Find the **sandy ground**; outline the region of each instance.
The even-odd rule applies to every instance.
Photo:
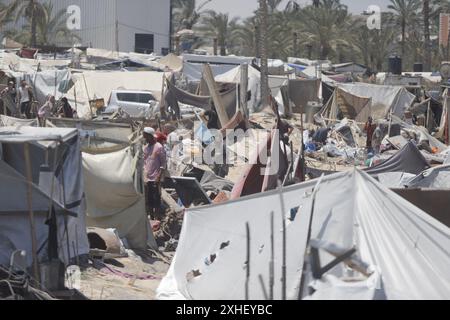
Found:
[[[92,266],[82,272],[81,277],[81,286],[80,291],[88,298],[92,300],[155,300],[156,291],[162,279],[166,274],[170,264],[148,254],[142,254],[138,256],[132,253],[126,258],[119,258],[112,260],[103,261],[108,267],[127,275],[117,275],[107,270],[99,270]],[[137,279],[134,276],[154,277],[154,279],[143,280]],[[163,253],[170,261],[173,257],[174,253]]]

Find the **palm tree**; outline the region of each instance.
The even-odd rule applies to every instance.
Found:
[[[308,6],[300,11],[300,23],[298,27],[302,34],[302,38],[300,42],[306,45],[310,45],[315,46],[319,53],[320,59],[328,59],[331,54],[335,51],[338,46],[344,47],[350,45],[346,38],[348,37],[348,30],[354,22],[349,13],[346,6],[341,4],[339,0],[321,0],[318,6]]]
[[[387,7],[392,10],[396,13],[397,17],[397,23],[401,28],[401,52],[403,57],[405,55],[406,35],[408,25],[412,25],[415,16],[420,7],[420,0],[390,0],[391,4]]]
[[[45,3],[42,5],[45,14],[38,16],[36,20],[36,44],[41,45],[55,45],[64,42],[64,44],[72,43],[74,39],[80,40],[81,39],[66,27],[66,11],[62,9],[54,15],[53,12],[53,5],[50,3]],[[21,31],[13,30],[5,33],[6,35],[18,42],[25,43],[29,43],[32,36],[31,20],[22,27]]]
[[[269,106],[269,93],[268,70],[267,39],[268,25],[268,9],[267,0],[259,0],[259,9],[260,31],[260,38],[261,60],[261,101],[264,107]]]
[[[423,7],[424,29],[424,35],[425,39],[424,43],[425,65],[425,71],[430,71],[431,66],[431,62],[430,33],[430,1],[428,0],[424,0],[423,3]]]
[[[37,27],[38,19],[43,17],[47,14],[42,4],[36,0],[13,0],[9,6],[7,10],[9,15],[15,15],[15,22],[17,23],[20,18],[24,17],[30,21],[31,37],[29,44],[33,47],[35,47],[37,43]]]
[[[227,55],[227,41],[230,37],[231,31],[230,33],[231,26],[235,25],[238,19],[234,18],[230,20],[228,14],[218,13],[212,10],[207,10],[204,14],[202,21],[202,25],[198,29],[199,31],[203,31],[204,36],[217,39],[218,45],[220,48],[220,55]]]

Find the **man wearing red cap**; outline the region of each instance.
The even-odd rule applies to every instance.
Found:
[[[166,153],[162,144],[157,141],[156,136],[156,131],[152,128],[148,127],[144,129],[143,135],[147,143],[144,150],[144,177],[147,187],[147,199],[151,217],[156,220],[156,215],[161,215],[161,188],[160,184],[163,173],[166,167]]]

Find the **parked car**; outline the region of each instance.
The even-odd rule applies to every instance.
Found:
[[[158,108],[159,104],[152,92],[148,91],[122,90],[113,90],[108,101],[106,108],[104,113],[109,114],[115,113],[117,111],[121,110],[125,112],[134,118],[146,117],[146,118],[154,116],[158,112]]]

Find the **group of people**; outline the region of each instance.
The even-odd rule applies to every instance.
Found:
[[[371,153],[375,155],[380,153],[381,146],[384,136],[383,137],[383,132],[380,126],[375,123],[374,122],[372,117],[369,117],[368,120],[365,125],[364,130],[367,136],[366,141],[366,146],[368,153]]]
[[[45,119],[51,117],[74,118],[76,117],[76,111],[71,106],[67,98],[63,97],[61,100],[57,101],[53,95],[48,95],[44,104],[38,109],[33,108],[36,102],[34,94],[32,89],[25,80],[22,80],[17,91],[14,81],[9,81],[7,87],[0,92],[4,108],[7,109],[6,105],[9,105],[9,109],[13,109],[15,107],[17,111],[16,115],[22,118],[31,119],[35,118],[37,116],[41,121],[45,121]]]

